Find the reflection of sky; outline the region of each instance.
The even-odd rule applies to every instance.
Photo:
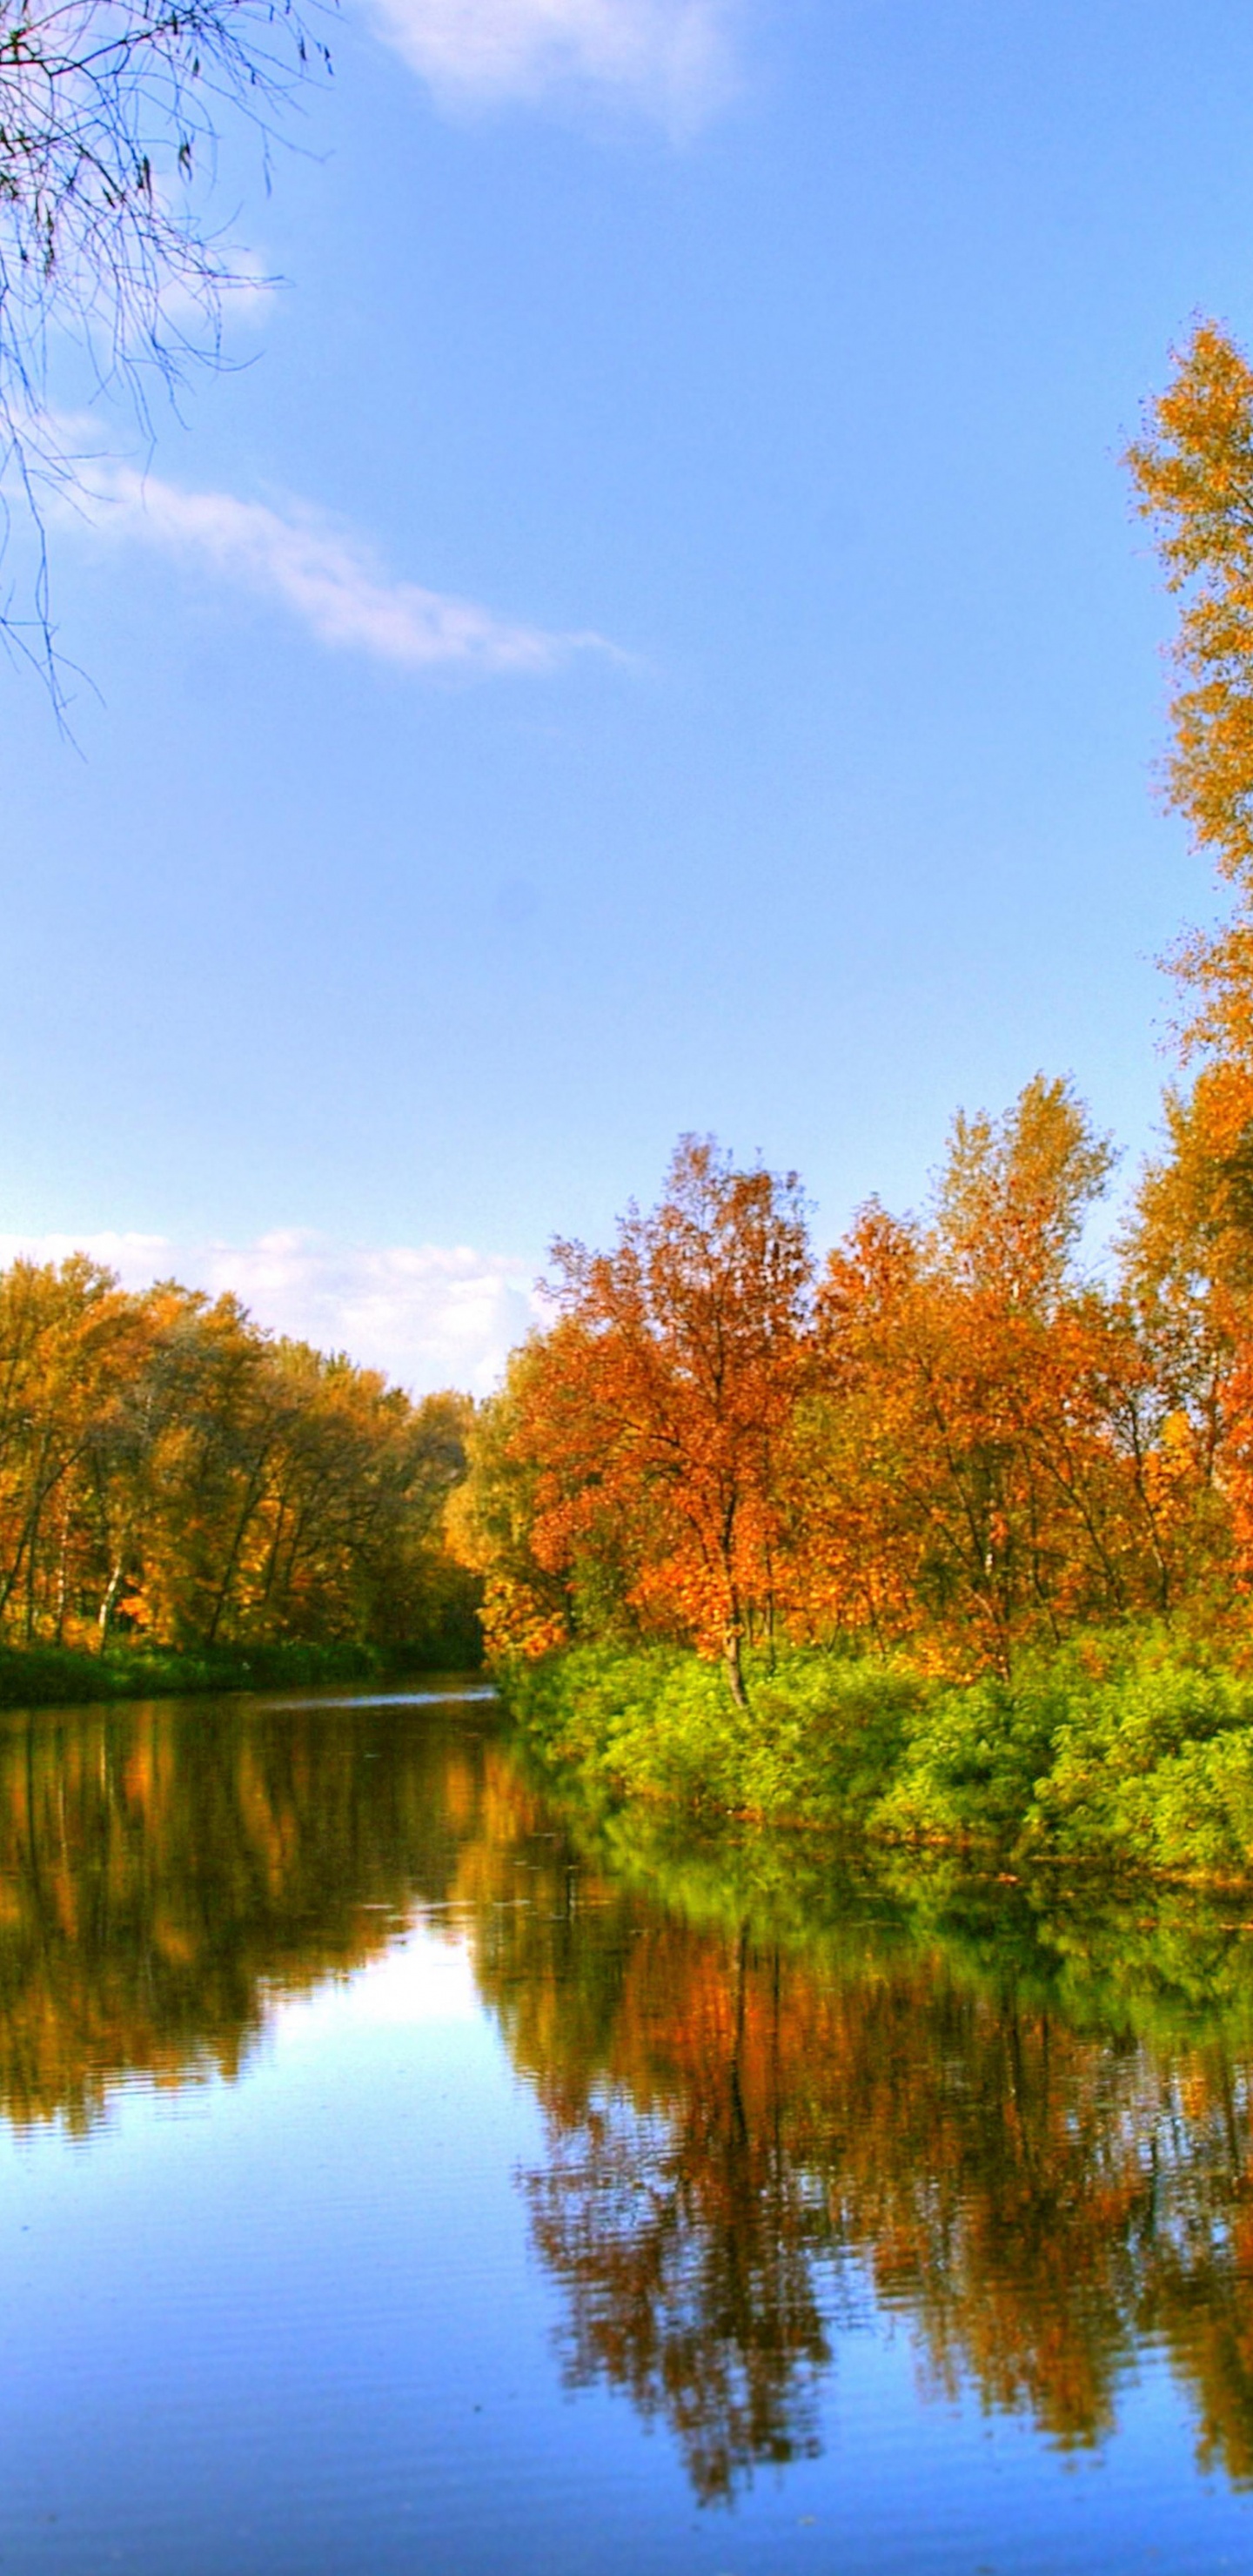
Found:
[[[403,1933],[382,1956],[348,1978],[328,1983],[311,1994],[276,2002],[267,2021],[272,2043],[290,2053],[333,2046],[346,2029],[383,2026],[399,2030],[427,2024],[464,2024],[476,2021],[479,2010],[469,1941],[416,1928]]]
[[[969,2576],[976,2566],[1054,2576],[1154,2565],[1170,2572],[1248,2563],[1250,2506],[1193,2473],[1191,2434],[1166,2371],[1151,2354],[1120,2396],[1120,2431],[1101,2456],[1059,2457],[1021,2419],[997,2419],[931,2391],[906,2326],[884,2318],[841,2333],[822,2397],[820,2459],[760,2473],[733,2513],[695,2508],[668,2433],[643,2427],[624,2395],[563,2389],[553,2343],[562,2300],[531,2254],[517,2172],[544,2160],[543,2122],[476,1998],[465,1942],[419,1925],[352,1977],[276,2007],[242,2079],[169,2096],[132,2086],[86,2144],[46,2131],[0,2141],[0,2438],[6,2463],[0,2561],[27,2576],[95,2576],[114,2561],[157,2576],[486,2576],[788,2576],[794,2568],[835,2576]]]

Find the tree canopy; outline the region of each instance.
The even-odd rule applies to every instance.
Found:
[[[103,1267],[77,1255],[57,1266],[20,1260],[0,1275],[0,1641],[90,1647],[137,1638],[181,1648],[302,1640],[414,1645],[439,1634],[446,1612],[471,1617],[475,1586],[445,1549],[444,1509],[463,1472],[470,1401],[449,1393],[415,1402],[377,1373],[261,1331],[232,1296],[210,1301],[171,1282],[131,1295]]]

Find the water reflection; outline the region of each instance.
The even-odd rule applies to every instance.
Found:
[[[609,2382],[673,2432],[701,2498],[724,2497],[757,2466],[814,2452],[820,2399],[840,2336],[886,2310],[910,2330],[932,2386],[1024,2414],[1063,2448],[1095,2445],[1114,2427],[1122,2382],[1149,2346],[1167,2354],[1196,2417],[1201,2464],[1253,2484],[1253,1945],[1231,1902],[973,1885],[952,1874],[860,1874],[809,1844],[692,1843],[637,1820],[602,1828],[555,1813],[494,1734],[490,1710],[200,1705],[6,1721],[0,1732],[0,2107],[18,2125],[57,2116],[85,2131],[128,2077],[173,2084],[237,2071],[273,2000],[365,1962],[419,1906],[469,1934],[482,1998],[545,2112],[546,2154],[521,2175],[537,2254],[563,2295],[562,2361],[571,2383]]]
[[[549,2109],[550,2155],[528,2181],[537,2243],[569,2298],[566,2366],[574,2382],[604,2375],[673,2425],[701,2496],[721,2494],[755,2462],[789,2457],[813,2443],[814,2396],[833,2326],[869,2303],[906,2321],[937,2391],[973,2386],[986,2407],[1024,2411],[1061,2447],[1094,2446],[1114,2425],[1119,2382],[1149,2343],[1167,2351],[1196,2408],[1201,2464],[1253,2483],[1253,2176],[1249,2057],[1253,2055],[1253,1966],[1246,1928],[1188,1900],[1165,1899],[1152,1926],[1143,1897],[1077,1910],[954,1885],[868,1889],[810,1867],[811,1929],[797,1933],[794,1900],[751,1907],[743,1849],[708,1858],[698,1873],[706,1921],[648,1915],[621,1950],[610,2009],[564,2020],[565,2045],[523,2048]],[[581,1972],[604,1998],[595,1942],[580,1952]],[[567,2035],[596,2027],[597,2044],[573,2053]],[[646,1876],[665,1887],[664,1854],[652,1852]],[[728,1894],[750,1911],[729,1920]],[[690,1856],[677,1874],[692,1894]]]
[[[694,1957],[679,1944],[645,1934],[632,1948],[611,2081],[552,2107],[548,2163],[526,2178],[536,2243],[569,2295],[566,2373],[575,2386],[602,2374],[626,2387],[645,2416],[664,2416],[679,2437],[693,2483],[703,2500],[726,2494],[752,2462],[782,2462],[817,2451],[817,2392],[831,2352],[832,2283],[820,2262],[838,2241],[821,2176],[798,2158],[787,2134],[782,2059],[785,2012],[777,1957],[769,1965],[770,2010],[761,2022],[761,1966],[742,1937],[733,1956]]]
[[[135,2075],[174,2086],[211,2070],[233,2078],[277,1993],[291,1995],[359,1965],[383,1946],[418,1891],[436,1900],[448,1894],[465,1817],[477,1807],[476,1788],[458,1781],[477,1756],[473,1732],[447,1737],[318,1704],[287,1710],[198,1702],[0,1720],[0,2108],[19,2126],[58,2115],[81,2133],[102,2115],[113,2087]]]

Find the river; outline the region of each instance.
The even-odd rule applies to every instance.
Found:
[[[976,2576],[1248,2568],[1253,2551],[1253,1902],[1140,1889],[983,1881],[934,1862],[866,1865],[808,1839],[703,1833],[653,1812],[596,1818],[546,1796],[512,1750],[490,1693],[448,1687],[0,1716],[0,2568],[9,2576],[400,2576]]]

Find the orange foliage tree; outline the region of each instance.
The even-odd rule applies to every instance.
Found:
[[[1085,1277],[1078,1261],[1084,1221],[1106,1183],[1113,1155],[1066,1084],[1036,1076],[1003,1119],[958,1117],[928,1219],[896,1219],[871,1203],[830,1257],[815,1293],[803,1204],[794,1178],[738,1169],[710,1143],[683,1140],[655,1211],[630,1211],[608,1253],[558,1243],[554,1324],[513,1361],[505,1389],[477,1420],[459,1525],[469,1558],[487,1578],[490,1646],[499,1653],[543,1653],[572,1636],[640,1635],[685,1640],[722,1659],[733,1699],[746,1705],[744,1647],[846,1635],[884,1650],[902,1644],[945,1670],[1009,1669],[1020,1645],[1142,1608],[1169,1614],[1187,1578],[1199,1485],[1190,1431],[1176,1431],[1177,1398],[1136,1307]]]
[[[1078,1618],[1113,1615],[1146,1601],[1168,1608],[1173,1569],[1165,1514],[1152,1477],[1153,1394],[1128,1316],[1079,1275],[1074,1261],[1082,1223],[1109,1170],[1111,1154],[1064,1083],[1035,1078],[1003,1120],[957,1118],[930,1224],[895,1220],[872,1204],[832,1255],[817,1298],[821,1362],[814,1395],[798,1420],[797,1609],[866,1632],[882,1645],[904,1635],[928,1640],[943,1660],[987,1662],[1006,1672],[1017,1641],[1040,1632],[1055,1639]]]
[[[1211,1561],[1229,1512],[1237,1565],[1246,1583],[1253,1573],[1253,368],[1225,332],[1205,320],[1179,354],[1171,384],[1148,407],[1143,433],[1127,454],[1139,508],[1152,525],[1168,587],[1183,599],[1173,654],[1177,683],[1171,702],[1172,750],[1166,773],[1167,797],[1235,893],[1231,912],[1215,931],[1189,937],[1172,961],[1187,1000],[1181,1045],[1193,1073],[1189,1089],[1167,1095],[1167,1149],[1148,1170],[1128,1248],[1129,1278],[1176,1385],[1177,1452],[1190,1447],[1193,1473],[1212,1498],[1205,1522]]]
[[[0,1640],[106,1647],[112,1638],[140,1633],[181,1648],[303,1639],[417,1644],[451,1621],[471,1645],[475,1587],[444,1547],[443,1510],[464,1469],[470,1400],[447,1394],[415,1403],[376,1373],[261,1332],[232,1297],[211,1302],[170,1282],[133,1296],[107,1271],[78,1255],[58,1266],[19,1261],[0,1274]]]
[[[617,1599],[653,1630],[692,1637],[703,1653],[720,1655],[734,1700],[747,1701],[742,1648],[750,1632],[769,1636],[775,1614],[777,1549],[782,1518],[781,1448],[807,1346],[811,1261],[803,1202],[795,1176],[739,1169],[709,1141],[688,1137],[675,1151],[659,1206],[646,1216],[632,1206],[607,1254],[564,1241],[554,1244],[556,1323],[518,1388],[511,1454],[532,1480],[531,1550],[539,1568],[569,1577],[597,1566]]]

